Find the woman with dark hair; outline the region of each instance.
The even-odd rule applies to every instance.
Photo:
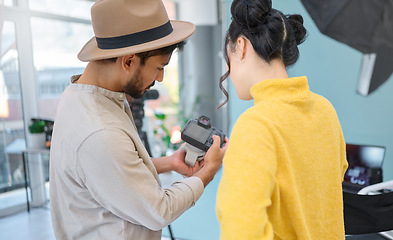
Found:
[[[298,45],[304,41],[306,33],[301,15],[286,15],[273,8],[270,0],[234,0],[231,7],[232,19],[225,41],[224,51],[229,71],[220,79],[220,86],[228,97],[221,83],[229,76],[236,90],[238,97],[243,100],[254,100],[254,105],[243,113],[235,123],[224,159],[224,169],[217,196],[217,213],[221,228],[221,239],[344,239],[343,205],[341,184],[347,167],[345,143],[338,117],[333,107],[327,99],[310,91],[307,77],[289,77],[286,68],[296,62],[299,56]]]

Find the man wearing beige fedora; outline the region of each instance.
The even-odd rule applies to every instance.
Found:
[[[93,6],[91,10],[93,28],[95,35],[82,49],[77,57],[81,60],[89,62],[82,75],[72,77],[71,82],[62,95],[55,120],[50,156],[50,191],[52,223],[57,239],[121,239],[148,240],[161,239],[161,230],[194,205],[203,192],[205,186],[210,182],[221,165],[226,146],[219,148],[219,137],[214,137],[214,144],[206,154],[203,161],[199,162],[193,167],[188,167],[184,162],[184,152],[178,151],[171,156],[155,159],[150,158],[138,135],[129,106],[125,100],[126,94],[139,98],[157,81],[163,81],[164,68],[171,58],[172,51],[183,46],[184,40],[193,34],[195,27],[192,23],[180,21],[170,21],[161,0],[99,0]],[[171,170],[179,172],[187,177],[167,188],[160,188],[157,174]]]

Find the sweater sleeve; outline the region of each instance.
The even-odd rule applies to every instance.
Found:
[[[348,167],[348,163],[346,155],[346,143],[344,139],[344,137],[342,131],[340,133],[340,155],[342,170],[342,177],[341,181],[344,181],[344,177],[346,170],[347,172]]]
[[[265,124],[261,124],[261,120],[254,118],[249,115],[243,114],[236,123],[232,132],[227,151],[224,160],[224,169],[218,192],[217,201],[217,214],[221,227],[221,240],[240,239],[247,239],[251,240],[262,239],[273,239],[273,228],[268,218],[267,209],[271,204],[271,198],[275,185],[276,160],[274,143],[272,134],[269,131]]]

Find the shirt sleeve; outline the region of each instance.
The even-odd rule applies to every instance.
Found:
[[[133,142],[129,136],[121,131],[111,130],[106,129],[96,132],[87,138],[78,150],[77,157],[77,171],[81,180],[89,191],[92,197],[100,205],[114,214],[132,223],[144,226],[154,231],[160,230],[176,219],[185,211],[195,204],[204,190],[202,181],[194,176],[175,183],[170,188],[161,188],[155,177],[145,164],[144,160],[140,158]]]
[[[224,158],[224,169],[217,196],[217,214],[221,228],[221,240],[240,239],[247,239],[251,240],[262,239],[273,239],[273,229],[268,217],[267,209],[271,204],[271,197],[275,184],[276,160],[274,142],[271,134],[268,129],[258,120],[242,115],[238,120],[235,125],[231,135],[228,148]]]

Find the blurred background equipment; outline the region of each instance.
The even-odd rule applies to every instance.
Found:
[[[149,90],[140,98],[133,98],[129,95],[128,94],[127,99],[129,103],[136,127],[137,127],[138,133],[150,156],[152,156],[150,146],[148,142],[147,136],[146,132],[142,130],[143,124],[143,119],[145,115],[144,107],[145,105],[145,100],[151,100],[158,99],[159,97],[159,92],[156,90]]]
[[[324,1],[314,0],[300,0],[314,21],[320,31],[324,34],[357,50],[364,54],[359,78],[357,92],[362,95],[366,96],[374,91],[384,83],[389,78],[393,71],[393,1],[387,0],[328,0]]]
[[[390,220],[393,218],[393,180],[381,183],[375,184],[364,188],[358,193],[343,192],[344,210],[345,234],[352,235],[345,238],[348,239],[393,239],[393,221]],[[356,235],[360,235],[365,234],[362,236],[356,237]],[[377,233],[372,235],[371,233]]]
[[[386,148],[385,146],[365,145],[354,144],[346,143],[346,154],[349,166],[344,176],[343,186],[343,190],[346,191],[356,193],[360,191],[363,188],[383,181],[383,173],[382,166],[385,158]]]

